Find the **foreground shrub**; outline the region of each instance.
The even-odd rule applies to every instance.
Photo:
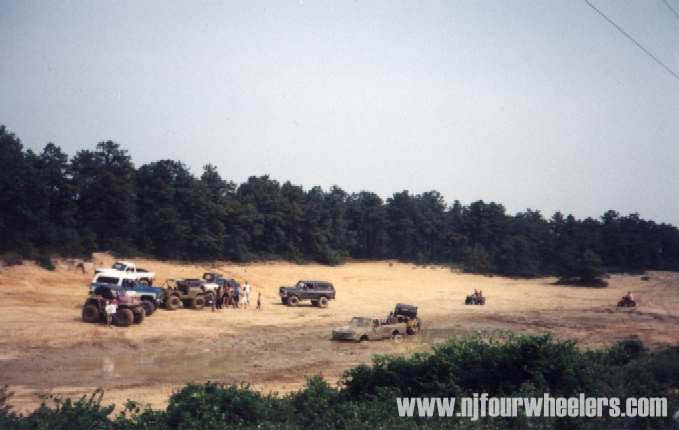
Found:
[[[11,394],[0,386],[0,429],[145,430],[197,430],[250,429],[267,430],[318,429],[341,430],[405,429],[485,429],[489,430],[512,429],[671,429],[671,418],[484,418],[473,422],[466,418],[399,418],[395,397],[461,397],[483,392],[495,397],[542,397],[545,392],[554,397],[577,397],[581,392],[590,397],[619,397],[623,405],[626,397],[667,397],[669,415],[679,407],[679,347],[650,352],[637,340],[626,341],[604,350],[587,351],[577,348],[573,342],[555,340],[550,335],[523,336],[501,333],[496,335],[478,335],[452,339],[433,348],[433,352],[415,354],[411,357],[377,356],[371,366],[363,365],[347,371],[338,387],[331,386],[320,377],[308,378],[305,388],[284,396],[260,394],[245,386],[225,385],[213,383],[187,385],[172,395],[164,412],[129,401],[115,419],[108,418],[114,405],[101,405],[101,391],[77,401],[56,399],[28,415],[15,415],[5,404]]]

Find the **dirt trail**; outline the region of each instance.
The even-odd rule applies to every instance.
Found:
[[[80,310],[92,272],[91,264],[85,276],[60,266],[55,272],[46,272],[29,263],[0,271],[0,322],[4,330],[0,342],[0,379],[16,393],[12,403],[24,411],[40,403],[35,394],[47,392],[79,396],[102,386],[106,391],[105,400],[119,404],[130,398],[161,407],[174,389],[189,381],[247,382],[264,391],[286,391],[301,387],[306,376],[321,373],[330,381],[338,380],[344,369],[369,361],[374,354],[403,353],[424,350],[449,336],[480,330],[506,329],[528,332],[551,332],[558,336],[578,341],[582,346],[597,347],[636,335],[649,346],[679,343],[679,273],[653,272],[650,281],[641,281],[638,276],[612,276],[609,288],[597,289],[553,285],[554,279],[519,280],[454,273],[446,268],[386,262],[355,262],[336,267],[282,263],[187,265],[141,260],[136,263],[157,273],[159,283],[168,278],[197,277],[211,268],[242,281],[247,279],[253,286],[255,296],[262,291],[264,310],[159,311],[138,326],[109,329],[103,326],[81,323]],[[425,322],[423,334],[399,344],[388,341],[353,344],[329,342],[329,331],[355,315],[384,316],[398,301],[417,305]],[[334,282],[339,297],[326,309],[304,306],[290,308],[279,304],[277,287],[300,279],[322,279]],[[633,310],[617,310],[613,304],[629,289],[640,299],[640,306]],[[463,306],[463,297],[475,288],[481,289],[489,300],[485,307]],[[100,254],[95,259],[100,265],[111,265],[111,256]]]

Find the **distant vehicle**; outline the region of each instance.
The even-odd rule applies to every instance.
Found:
[[[622,297],[617,304],[617,307],[636,307],[637,304],[635,300],[631,299],[628,297]]]
[[[108,280],[115,280],[104,276],[100,282],[94,282],[90,284],[90,292],[94,292],[97,287],[114,285],[125,290],[127,297],[136,297],[140,299],[145,311],[145,315],[149,316],[153,314],[157,308],[163,306],[166,299],[166,293],[164,289],[144,284],[133,280],[116,278],[118,282],[105,282]]]
[[[477,295],[478,294],[469,294],[465,299],[465,305],[485,305],[486,303],[486,297]]]
[[[382,320],[378,318],[370,317],[355,317],[350,321],[348,325],[341,327],[332,331],[332,340],[362,341],[367,340],[378,340],[391,338],[398,341],[403,339],[404,335],[413,335],[420,332],[421,322],[417,315],[417,307],[409,305],[397,304],[394,312],[390,315],[390,319]]]
[[[212,297],[207,298],[208,305],[216,293],[217,288],[227,286],[233,287],[241,285],[235,279],[229,278],[225,278],[220,274],[213,272],[207,272],[202,275],[203,286],[206,291],[212,293]]]
[[[115,277],[121,277],[127,279],[133,279],[151,286],[155,277],[155,272],[150,272],[144,269],[136,267],[135,263],[127,261],[118,261],[113,264],[111,268],[97,268],[95,271],[95,279],[98,274],[99,275]],[[96,279],[92,281],[97,283]]]
[[[328,306],[329,300],[335,300],[335,288],[330,282],[322,281],[298,281],[296,285],[291,287],[287,287],[283,286],[279,288],[279,293],[282,303],[289,306],[297,306],[301,301],[310,300],[312,305],[324,308]]]
[[[90,294],[86,300],[82,310],[82,317],[83,321],[91,323],[102,322],[106,321],[106,315],[105,311],[106,301],[117,300],[117,311],[113,319],[113,323],[117,325],[126,327],[134,323],[138,324],[144,321],[145,311],[139,298],[127,295],[127,292],[123,288],[110,285],[98,285]]]
[[[198,310],[202,309],[209,301],[214,299],[214,293],[206,290],[202,279],[168,279],[163,286],[166,295],[165,308],[169,310],[174,310],[181,306]]]

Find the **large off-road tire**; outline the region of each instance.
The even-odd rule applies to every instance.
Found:
[[[152,301],[148,300],[143,300],[142,302],[142,306],[144,310],[146,316],[150,316],[155,312],[156,308],[155,304]]]
[[[402,342],[404,339],[403,335],[401,333],[397,332],[396,332],[392,334],[392,340],[396,342]]]
[[[322,308],[327,308],[328,304],[328,299],[325,297],[321,297],[318,302],[318,306]]]
[[[288,297],[283,297],[282,296],[281,301],[284,305],[288,305]]]
[[[165,306],[167,310],[175,310],[181,306],[182,304],[181,300],[176,296],[170,296],[166,301],[166,302]]]
[[[297,306],[299,303],[299,298],[295,296],[290,296],[287,301],[289,306]]]
[[[85,306],[82,310],[82,318],[84,322],[93,323],[99,322],[101,318],[101,315],[98,308],[94,305],[89,304]]]
[[[133,312],[129,309],[118,309],[116,316],[116,324],[122,327],[127,327],[131,325],[134,321],[134,316]]]
[[[465,299],[465,305],[469,305],[473,304],[473,298],[469,296],[468,295]]]
[[[205,299],[206,298],[201,295],[194,298],[191,302],[191,308],[197,310],[202,310],[205,305]]]
[[[133,322],[134,324],[138,324],[142,323],[145,317],[145,312],[142,306],[138,308],[136,308],[133,312]]]

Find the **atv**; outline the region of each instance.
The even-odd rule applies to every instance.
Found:
[[[623,297],[618,301],[617,306],[618,307],[636,307],[637,304],[636,301],[631,299],[627,297]]]
[[[480,296],[473,294],[471,294],[466,297],[465,301],[465,305],[485,305],[486,301],[486,297]]]

